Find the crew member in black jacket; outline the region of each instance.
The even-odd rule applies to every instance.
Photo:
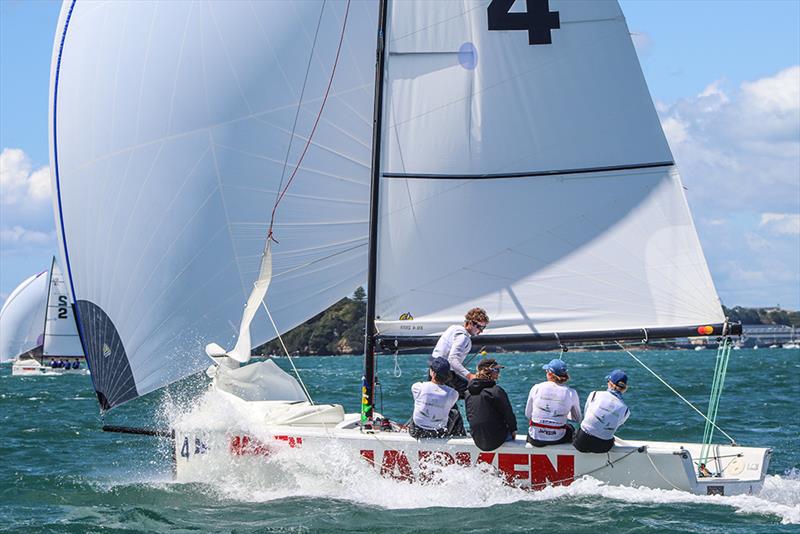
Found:
[[[501,446],[504,442],[514,440],[516,436],[517,426],[516,418],[505,390],[496,383],[503,366],[499,365],[495,359],[489,358],[479,362],[476,376],[469,381],[465,399],[467,418],[471,428],[471,434],[477,447],[484,451],[491,451]]]

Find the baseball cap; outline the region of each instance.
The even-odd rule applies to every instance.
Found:
[[[557,358],[552,360],[548,363],[542,366],[542,370],[543,369],[552,373],[558,376],[563,376],[567,375],[567,364],[560,359]]]
[[[620,385],[622,384],[627,385],[628,379],[627,375],[624,371],[619,369],[615,369],[609,373],[606,379],[616,385]]]
[[[433,370],[436,375],[447,375],[451,369],[448,360],[442,357],[436,357],[431,361],[430,365],[430,369]]]

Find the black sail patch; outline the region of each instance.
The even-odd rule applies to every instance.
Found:
[[[98,306],[86,300],[77,300],[77,307],[81,338],[84,345],[85,355],[88,362],[94,387],[102,410],[107,410],[139,396],[127,355],[118,332],[108,315]]]

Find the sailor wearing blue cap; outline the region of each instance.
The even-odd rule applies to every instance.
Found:
[[[580,422],[581,414],[578,393],[572,388],[565,385],[569,378],[566,363],[560,359],[554,359],[541,367],[546,371],[547,380],[532,387],[529,394],[526,406],[525,413],[529,421],[529,427],[527,441],[535,447],[542,447],[555,444],[572,442],[574,430],[567,422],[568,418],[576,422]]]
[[[582,452],[590,452],[601,453],[606,452],[614,446],[614,433],[628,418],[630,413],[622,397],[628,386],[628,377],[623,370],[615,369],[606,377],[608,386],[607,391],[595,391],[587,399],[584,419],[573,443],[576,449]]]

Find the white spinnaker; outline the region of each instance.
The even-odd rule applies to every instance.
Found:
[[[207,367],[203,346],[212,341],[229,347],[235,339],[244,304],[258,276],[272,206],[305,147],[330,78],[347,4],[343,2],[138,2],[64,3],[55,42],[51,80],[51,163],[57,196],[55,211],[65,230],[61,238],[96,390],[106,409]],[[297,175],[275,214],[272,281],[266,301],[282,332],[297,325],[353,291],[365,280],[375,41],[377,5],[355,1],[350,6],[342,50],[327,103]],[[249,329],[253,346],[276,335],[261,311]]]
[[[624,19],[616,1],[552,1],[549,9],[560,14],[560,28],[551,30],[552,44],[530,45],[526,30],[488,31],[487,2],[394,2],[390,17],[381,192],[377,300],[378,331],[390,335],[436,335],[450,324],[462,321],[467,308],[483,306],[492,320],[487,334],[511,334],[592,331],[718,323],[724,320],[675,167],[646,86]],[[398,321],[401,314],[410,314],[414,321]]]
[[[49,279],[49,290],[47,296],[47,308],[44,329],[43,356],[62,356],[79,357],[83,356],[83,352],[71,304],[70,304],[63,274],[55,258],[53,258]]]
[[[26,279],[11,292],[0,310],[0,362],[12,361],[21,355],[33,349],[42,345],[42,337],[44,326],[45,308],[48,276],[47,270]]]

